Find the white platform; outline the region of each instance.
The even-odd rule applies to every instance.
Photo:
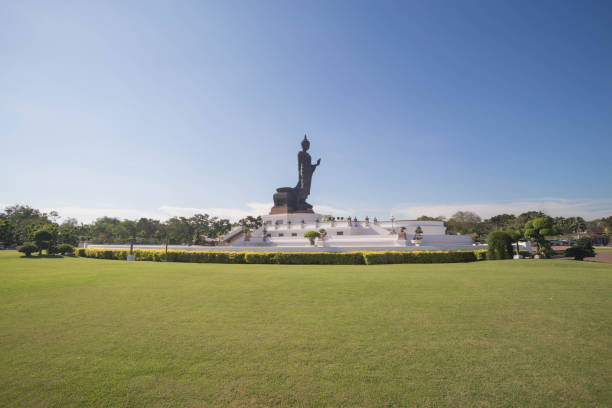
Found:
[[[415,246],[410,242],[415,233],[416,228],[420,226],[423,232],[421,246],[472,246],[472,238],[468,235],[445,235],[446,229],[442,221],[423,221],[409,220],[381,221],[377,222],[364,220],[356,221],[341,220],[333,221],[323,221],[323,216],[319,214],[295,213],[262,216],[264,223],[262,227],[250,233],[248,238],[244,236],[232,242],[232,246],[239,247],[255,246],[260,247],[311,247],[310,241],[302,235],[308,231],[317,231],[324,229],[326,233],[325,238],[316,240],[316,247],[352,247],[356,248],[399,247]],[[241,228],[236,228],[224,237],[231,239],[241,232]],[[398,239],[401,228],[405,229],[406,239]]]

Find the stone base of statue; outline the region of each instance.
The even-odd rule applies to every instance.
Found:
[[[278,214],[299,213],[314,213],[312,206],[306,202],[299,199],[299,191],[294,188],[288,187],[282,187],[277,189],[277,192],[273,195],[274,205],[270,211],[270,215]]]

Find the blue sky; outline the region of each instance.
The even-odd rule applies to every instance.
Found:
[[[0,205],[22,203],[87,220],[104,215],[123,217],[188,215],[198,210],[234,218],[268,210],[276,187],[296,185],[296,154],[304,132],[310,136],[313,160],[321,156],[309,200],[319,211],[343,215],[414,218],[419,215],[450,215],[456,210],[473,210],[485,218],[496,213],[541,209],[555,215],[580,215],[590,218],[612,214],[612,3],[604,1],[480,1],[361,2],[357,1],[81,2],[4,2],[0,7],[0,133],[2,147]]]

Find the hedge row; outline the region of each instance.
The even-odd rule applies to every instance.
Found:
[[[364,265],[407,263],[446,263],[471,262],[486,259],[486,251],[389,251],[385,252],[369,251],[336,253],[322,252],[242,252],[208,251],[190,251],[168,250],[168,261],[175,262],[214,263],[261,264],[287,264]],[[106,259],[125,260],[130,251],[123,249],[110,249],[78,248],[77,255],[83,257]],[[135,249],[134,254],[137,261],[165,261],[165,250],[145,250]]]

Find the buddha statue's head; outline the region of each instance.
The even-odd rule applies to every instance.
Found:
[[[309,149],[310,145],[309,139],[308,141],[306,134],[305,136],[304,134],[304,139],[302,140],[301,145],[304,151],[307,151]]]

